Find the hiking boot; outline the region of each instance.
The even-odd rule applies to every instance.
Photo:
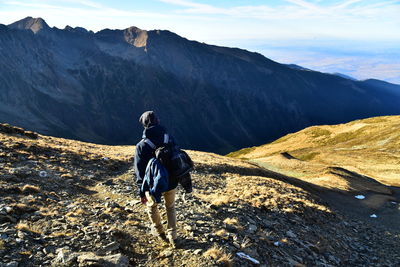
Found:
[[[165,233],[161,233],[157,235],[159,239],[160,239],[165,242],[169,242],[169,240],[167,238]]]
[[[181,248],[183,243],[181,239],[177,238],[173,239],[172,237],[168,237],[168,241],[171,247],[174,248]]]

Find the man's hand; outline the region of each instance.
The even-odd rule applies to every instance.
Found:
[[[147,200],[148,201],[146,197],[145,196],[141,198],[141,202],[142,204],[146,204]]]

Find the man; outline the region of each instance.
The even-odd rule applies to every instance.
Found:
[[[135,161],[136,182],[138,186],[138,192],[141,198],[142,204],[147,204],[147,211],[153,227],[159,237],[164,240],[168,239],[169,243],[174,247],[176,246],[177,240],[176,218],[175,201],[175,197],[177,184],[171,181],[168,185],[167,191],[162,194],[165,200],[165,205],[167,213],[167,235],[166,235],[161,222],[161,218],[155,198],[151,195],[149,191],[143,192],[141,189],[146,173],[146,169],[150,160],[155,158],[155,152],[156,148],[160,147],[169,142],[173,142],[171,137],[166,134],[165,128],[160,125],[160,122],[156,115],[153,111],[147,111],[142,114],[139,121],[144,127],[142,139],[136,146]],[[148,175],[153,172],[147,171]],[[149,165],[149,169],[153,167]]]

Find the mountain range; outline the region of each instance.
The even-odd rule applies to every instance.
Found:
[[[359,81],[278,63],[259,54],[236,48],[221,47],[188,40],[167,30],[155,30],[147,31],[132,27],[122,30],[105,29],[95,33],[79,27],[51,28],[43,19],[29,17],[8,25],[0,25],[0,122],[6,122],[45,134],[105,144],[135,144],[141,137],[142,128],[138,121],[140,114],[147,110],[156,110],[164,124],[183,148],[225,153],[244,147],[266,143],[283,135],[313,125],[338,123],[371,116],[400,114],[400,86],[376,80]]]

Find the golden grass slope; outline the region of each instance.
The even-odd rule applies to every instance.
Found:
[[[269,144],[257,147],[247,148],[228,154],[232,157],[247,159],[262,166],[311,183],[328,188],[349,191],[372,191],[389,195],[390,189],[384,185],[395,186],[400,186],[400,116],[385,116],[358,120],[349,123],[336,125],[314,126],[285,136]]]

